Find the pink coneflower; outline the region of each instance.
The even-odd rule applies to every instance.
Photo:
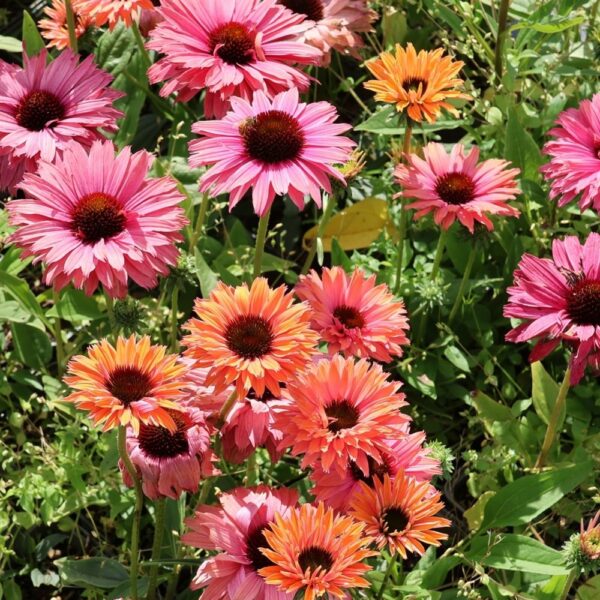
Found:
[[[392,360],[392,356],[401,356],[403,352],[401,346],[409,343],[406,333],[409,327],[403,302],[395,299],[385,284],[375,285],[376,275],[368,277],[358,268],[349,277],[340,266],[331,269],[323,268],[321,277],[313,270],[307,275],[300,278],[295,290],[300,299],[308,302],[313,310],[311,325],[327,343],[330,354],[341,352],[347,356],[369,357],[379,361],[388,362]]]
[[[164,19],[152,32],[148,47],[166,55],[148,70],[151,83],[167,81],[160,92],[164,97],[176,91],[180,100],[187,101],[201,90],[206,89],[204,108],[206,117],[221,117],[226,113],[230,98],[237,97],[250,100],[254,91],[260,90],[271,98],[279,92],[296,87],[303,91],[309,87],[310,78],[293,65],[317,64],[322,56],[319,50],[297,39],[307,28],[302,15],[295,14],[278,4],[276,0],[205,0],[191,4],[185,0],[163,0],[158,10]]]
[[[95,140],[104,138],[98,131],[99,127],[107,131],[116,131],[116,120],[123,114],[112,106],[113,101],[122,96],[122,92],[108,88],[113,76],[95,67],[92,55],[78,64],[79,57],[66,49],[54,60],[46,65],[46,50],[33,57],[24,56],[24,67],[0,73],[0,154],[8,153],[15,159],[28,159],[28,170],[35,170],[37,158],[50,162],[65,149],[69,142],[76,141],[88,147]]]
[[[234,207],[252,186],[253,209],[260,217],[268,211],[276,195],[288,194],[298,208],[303,209],[305,195],[309,195],[321,207],[321,189],[331,193],[330,176],[345,184],[344,176],[332,165],[346,162],[355,143],[348,138],[340,135],[350,129],[349,125],[334,122],[337,117],[336,109],[328,102],[305,103],[299,102],[298,89],[293,89],[277,95],[271,102],[262,92],[255,93],[252,103],[240,98],[232,98],[230,111],[221,121],[204,121],[193,124],[192,130],[205,138],[190,142],[190,166],[213,165],[200,179],[200,189],[215,196],[229,192],[229,208]]]
[[[489,230],[493,230],[493,224],[487,215],[496,215],[516,217],[520,214],[517,209],[508,205],[506,201],[513,200],[519,193],[516,180],[519,169],[507,169],[510,163],[497,159],[489,159],[478,164],[479,149],[474,146],[466,157],[465,150],[461,144],[454,145],[449,155],[442,144],[430,143],[423,148],[423,159],[415,154],[407,154],[408,165],[401,164],[396,167],[394,174],[397,182],[404,187],[399,196],[414,198],[418,200],[408,205],[405,209],[416,209],[415,220],[432,211],[435,223],[447,230],[457,218],[473,234],[475,222],[481,223]]]
[[[21,181],[26,170],[26,161],[22,159],[15,159],[8,155],[0,155],[0,199],[6,194],[11,195],[15,194],[18,185]]]
[[[526,321],[506,334],[506,339],[513,342],[522,342],[533,339],[537,340],[530,357],[531,362],[543,359],[563,340],[573,347],[571,359],[571,385],[578,383],[588,363],[593,364],[600,351],[600,234],[590,233],[583,246],[575,236],[569,236],[561,240],[554,240],[552,247],[552,259],[541,258],[528,254],[524,254],[514,275],[515,286],[508,288],[509,301],[504,310],[504,316],[522,319]]]
[[[100,27],[108,23],[110,29],[112,30],[119,22],[123,22],[126,26],[130,27],[133,21],[138,18],[141,10],[145,9],[152,10],[154,7],[152,0],[80,0],[81,6],[95,21],[96,26]]]
[[[551,161],[540,169],[551,182],[550,198],[558,198],[558,205],[563,206],[580,195],[578,204],[582,212],[588,208],[592,208],[600,213],[600,94],[596,94],[590,99],[583,100],[577,109],[571,108],[561,113],[556,122],[558,126],[548,132],[556,138],[545,145],[543,151],[551,157]]]
[[[66,16],[65,0],[52,0],[52,6],[47,6],[44,10],[46,17],[40,20],[38,25],[42,35],[48,42],[47,47],[55,47],[60,50],[70,47],[69,33]],[[93,20],[85,9],[86,0],[71,0],[71,5],[73,10],[75,21],[75,33],[77,38],[82,37],[92,25]]]
[[[185,520],[190,531],[181,536],[184,543],[201,549],[222,551],[215,556],[203,561],[191,584],[192,589],[206,588],[202,596],[207,600],[220,600],[237,598],[245,600],[292,600],[293,595],[278,591],[276,587],[267,584],[257,571],[273,564],[259,549],[267,546],[264,532],[274,520],[276,513],[284,518],[297,503],[297,493],[291,489],[272,489],[266,486],[250,489],[238,488],[219,497],[220,507],[204,505],[197,508],[194,516]]]
[[[183,199],[171,178],[150,179],[146,176],[154,158],[146,151],[133,152],[127,147],[116,155],[112,142],[94,142],[89,152],[78,144],[72,144],[55,163],[41,161],[37,175],[27,174],[21,184],[27,198],[8,203],[10,222],[18,228],[10,239],[25,250],[23,256],[33,256],[45,265],[44,282],[60,290],[70,282],[91,295],[100,283],[113,298],[126,296],[128,277],[147,290],[157,285],[157,275],[168,275],[169,266],[175,264],[178,254],[175,242],[182,239],[179,231],[187,223],[179,204]]]
[[[283,404],[277,414],[277,424],[283,432],[284,437],[281,448],[291,446],[293,456],[304,454],[301,464],[303,468],[319,463],[324,471],[335,470],[343,477],[350,460],[366,475],[369,473],[369,457],[378,462],[383,462],[382,453],[387,451],[386,440],[395,436],[410,419],[399,411],[406,404],[404,394],[398,391],[402,383],[387,380],[389,375],[384,373],[379,365],[371,364],[365,360],[356,361],[337,355],[331,359],[318,361],[290,382],[282,395],[289,401]]]

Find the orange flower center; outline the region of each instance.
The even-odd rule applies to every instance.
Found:
[[[419,84],[423,85],[422,86],[422,93],[427,89],[427,81],[421,77],[415,76],[411,76],[404,79],[402,83],[402,87],[406,90],[411,91],[418,91]]]
[[[269,545],[263,531],[269,527],[269,523],[265,523],[251,531],[247,536],[246,543],[247,547],[246,556],[256,571],[262,568],[270,566],[274,564],[271,560],[266,557],[260,550],[260,548],[269,547]]]
[[[345,305],[339,305],[333,312],[333,316],[338,319],[342,325],[349,329],[358,328],[362,328],[365,324],[365,320],[359,309]]]
[[[100,192],[87,195],[79,200],[72,212],[72,217],[71,227],[77,237],[85,244],[92,244],[104,239],[110,238],[125,230],[126,216],[119,201],[111,196]]]
[[[20,126],[32,131],[39,131],[45,128],[49,123],[51,128],[55,125],[54,121],[62,119],[65,115],[66,110],[61,100],[53,93],[46,91],[33,91],[24,96],[19,103],[15,115],[15,119]]]
[[[405,530],[409,523],[409,518],[401,507],[393,506],[395,507],[390,507],[384,510],[382,514],[382,520],[384,528],[384,533],[397,533]]]
[[[227,326],[225,336],[228,348],[233,352],[239,356],[248,359],[254,359],[265,355],[271,350],[273,338],[272,329],[270,323],[261,317],[253,315],[243,315],[238,317]]]
[[[171,433],[167,428],[160,426],[148,425],[141,422],[138,438],[140,447],[146,455],[155,458],[171,458],[188,452],[189,448],[186,432],[189,427],[188,421],[180,414],[176,411],[168,411],[170,415],[176,423],[177,428],[175,432]]]
[[[318,546],[311,546],[303,550],[302,550],[298,557],[298,563],[303,573],[305,573],[309,568],[312,574],[319,568],[324,572],[328,572],[332,567],[334,562],[332,554],[328,551]]]
[[[368,458],[368,463],[369,475],[365,476],[363,472],[354,461],[349,461],[348,465],[352,476],[355,481],[362,481],[370,487],[374,487],[374,477],[377,477],[383,481],[384,475],[387,474],[391,474],[391,469],[384,456],[384,462],[382,463],[376,462],[370,455]]]
[[[337,433],[343,429],[353,428],[358,422],[360,414],[356,407],[346,400],[338,400],[325,407],[325,413],[329,420],[328,429],[333,433]]]
[[[451,172],[438,177],[435,186],[435,190],[442,200],[448,204],[457,205],[468,203],[474,199],[475,191],[475,186],[474,182],[470,176],[461,172]]]
[[[589,325],[600,326],[600,280],[590,280],[583,278],[572,285],[567,297],[567,311],[571,319],[578,325]]]
[[[254,40],[247,27],[241,23],[233,22],[229,22],[218,27],[209,34],[210,53],[214,53],[216,48],[216,54],[226,63],[235,65],[240,64],[247,64],[253,61],[253,55],[252,50],[254,46]]]
[[[319,0],[279,0],[279,4],[283,5],[295,13],[306,15],[309,20],[318,21],[322,19],[324,15],[323,6],[322,2]]]
[[[277,110],[268,110],[242,123],[239,129],[248,155],[252,158],[268,164],[274,164],[294,159],[298,157],[304,145],[304,135],[297,119],[283,111]]]
[[[141,400],[149,393],[152,388],[152,382],[149,375],[135,367],[129,366],[121,366],[115,368],[106,384],[107,390],[127,408],[133,402]]]

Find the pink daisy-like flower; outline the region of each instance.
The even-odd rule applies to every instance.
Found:
[[[513,200],[519,193],[516,180],[519,169],[508,169],[509,163],[495,158],[478,163],[479,149],[474,146],[466,157],[465,150],[461,144],[454,145],[449,155],[445,150],[443,145],[438,143],[429,143],[423,149],[423,159],[415,154],[407,154],[408,165],[401,164],[396,167],[394,174],[397,182],[403,186],[403,191],[396,196],[415,198],[416,202],[406,205],[405,209],[416,209],[415,220],[432,212],[435,223],[447,230],[457,218],[472,234],[476,222],[482,223],[488,230],[493,230],[493,224],[487,215],[496,215],[516,217],[520,214],[517,209],[508,205],[507,201]]]
[[[141,423],[138,436],[130,427],[127,433],[127,451],[142,480],[143,493],[152,500],[164,497],[176,499],[185,491],[192,493],[197,492],[201,479],[218,474],[213,465],[214,455],[210,447],[210,435],[200,412],[189,408],[184,411],[168,411],[176,426],[176,430],[172,432],[164,426]],[[126,485],[132,488],[133,482],[123,463],[119,460],[119,467]]]
[[[14,195],[18,185],[21,181],[26,170],[26,161],[24,160],[14,159],[7,155],[0,155],[0,198],[2,198],[4,194]]]
[[[27,174],[21,184],[27,198],[9,202],[7,206],[11,222],[18,230],[10,237],[13,242],[25,250],[23,256],[31,256],[45,264],[44,282],[60,290],[70,282],[91,295],[100,283],[113,298],[126,296],[128,277],[147,290],[157,285],[157,275],[168,275],[169,266],[175,264],[178,254],[175,242],[182,240],[180,230],[187,222],[179,204],[183,198],[171,178],[149,179],[147,174],[154,157],[145,151],[133,152],[127,147],[116,155],[112,142],[94,142],[89,152],[78,144],[71,144],[54,164],[41,160],[37,174]]]
[[[291,88],[308,89],[310,78],[293,65],[317,64],[321,56],[321,51],[297,39],[307,28],[303,15],[295,14],[278,4],[276,0],[205,0],[191,3],[184,0],[162,0],[159,12],[164,19],[152,32],[148,47],[166,55],[151,67],[148,74],[152,84],[167,80],[160,93],[165,96],[177,91],[180,100],[187,101],[201,90],[206,89],[204,108],[206,117],[221,117],[226,113],[230,98],[235,96],[250,100],[255,90],[261,90],[269,97]]]
[[[279,94],[271,101],[260,91],[255,94],[252,103],[240,98],[231,98],[231,111],[221,120],[197,122],[191,127],[194,132],[206,137],[190,142],[190,165],[194,167],[213,165],[200,179],[200,189],[215,196],[229,192],[229,208],[234,207],[251,187],[254,210],[260,217],[268,211],[276,195],[288,194],[297,207],[303,209],[305,195],[309,195],[321,207],[321,189],[331,193],[330,176],[345,184],[344,176],[332,165],[346,162],[355,144],[350,138],[339,135],[351,129],[350,125],[335,123],[337,116],[335,108],[327,102],[305,103],[299,102],[298,89],[293,89]]]
[[[138,18],[142,9],[153,10],[154,8],[153,0],[81,0],[81,9],[94,19],[96,26],[100,27],[108,23],[110,30],[113,30],[117,23],[122,22],[129,28],[132,24],[133,20]]]
[[[583,100],[577,109],[571,108],[561,113],[556,122],[558,126],[548,132],[556,138],[545,145],[543,151],[551,157],[551,161],[540,169],[551,182],[550,198],[558,199],[558,205],[563,206],[580,195],[578,203],[582,212],[588,208],[592,208],[600,213],[600,94],[596,94],[590,99]]]
[[[327,342],[330,355],[340,352],[347,356],[353,355],[388,362],[392,360],[392,356],[401,356],[403,352],[401,346],[409,343],[406,333],[409,327],[403,302],[395,299],[385,284],[375,285],[376,275],[368,277],[358,268],[349,277],[341,267],[323,268],[321,278],[314,270],[302,277],[294,290],[300,299],[308,302],[313,310],[311,326]]]
[[[284,519],[297,502],[297,493],[291,489],[271,489],[265,485],[250,489],[238,488],[219,497],[220,507],[204,505],[197,508],[194,516],[186,520],[189,531],[182,536],[182,541],[188,545],[207,550],[220,550],[219,554],[204,561],[198,570],[191,584],[192,589],[206,588],[202,595],[203,600],[224,600],[229,599],[252,600],[292,600],[293,595],[279,591],[275,586],[268,585],[257,571],[273,564],[259,549],[267,546],[264,531],[274,520],[276,513]]]
[[[577,384],[582,377],[587,364],[593,367],[597,364],[600,351],[600,234],[590,233],[583,246],[576,237],[570,236],[562,240],[554,240],[552,247],[552,259],[541,258],[528,254],[523,256],[514,274],[515,286],[508,288],[509,301],[504,310],[504,316],[522,319],[526,321],[506,334],[506,339],[513,342],[522,342],[533,339],[537,340],[530,357],[531,362],[543,359],[563,340],[574,349],[571,358],[571,385]]]

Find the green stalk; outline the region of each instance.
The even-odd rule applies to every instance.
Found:
[[[147,71],[152,63],[151,59],[145,45],[143,37],[139,29],[138,23],[134,20],[131,27],[135,40],[137,46],[141,54],[144,70]]]
[[[323,234],[332,214],[335,203],[335,200],[333,196],[329,197],[326,194],[323,200],[324,209],[318,224],[317,233],[310,247],[308,254],[301,270],[301,274],[307,274],[310,268],[317,252],[318,240],[322,238]]]
[[[257,278],[261,273],[262,258],[263,258],[270,213],[270,208],[260,217],[256,240],[253,269],[253,279]]]
[[[494,64],[496,75],[499,82],[502,79],[503,71],[503,49],[507,28],[508,12],[510,4],[510,0],[500,0],[500,4],[498,18],[498,28],[495,51]]]
[[[166,498],[162,497],[157,500],[155,504],[155,525],[151,559],[153,563],[160,560],[165,521],[166,503]],[[147,600],[155,600],[156,596],[159,564],[152,564],[149,576],[149,583]]]
[[[62,377],[63,373],[65,358],[64,345],[62,335],[60,316],[58,314],[54,321],[54,333],[56,348],[57,371],[59,379]],[[59,294],[53,287],[53,298],[54,306],[57,307],[59,300]]]
[[[69,45],[71,49],[74,53],[78,53],[78,44],[75,25],[75,18],[72,6],[71,0],[65,0],[66,20],[67,24],[69,41]]]
[[[175,283],[172,294],[171,313],[170,347],[172,352],[177,353],[179,348],[178,339],[178,309],[179,289],[179,285]]]
[[[574,568],[569,572],[568,577],[559,600],[567,600],[570,591],[579,574],[578,569]]]
[[[251,455],[248,457],[246,473],[246,479],[245,486],[255,486],[259,478],[259,474],[258,467],[256,460],[256,451],[253,451]]]
[[[377,596],[377,600],[381,600],[383,597],[389,579],[392,571],[396,563],[397,557],[397,551],[391,557],[387,568],[380,588]]]
[[[476,255],[476,247],[473,242],[470,252],[456,299],[449,315],[448,323],[451,324],[456,316],[457,313],[462,304],[463,297],[469,280]]]
[[[431,280],[435,280],[438,274],[440,265],[442,260],[446,244],[448,234],[447,230],[442,229],[439,237],[436,249],[432,271],[430,276]]]
[[[229,413],[237,400],[237,390],[234,390],[230,396],[224,404],[221,410],[218,415],[216,426],[220,429],[224,424]]]
[[[202,199],[200,206],[198,215],[190,240],[189,249],[190,253],[193,253],[199,238],[203,230],[206,217],[208,209],[209,201],[210,199],[208,193],[204,193]]]

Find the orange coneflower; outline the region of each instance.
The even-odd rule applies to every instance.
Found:
[[[387,545],[392,553],[398,552],[405,560],[408,552],[415,552],[421,555],[425,552],[424,544],[439,546],[441,540],[447,539],[447,535],[434,529],[451,525],[450,521],[436,515],[444,506],[440,499],[440,494],[427,482],[420,482],[400,471],[393,480],[386,474],[383,479],[375,478],[373,488],[360,481],[361,490],[353,499],[349,514],[359,521],[365,524],[365,533],[374,538],[379,549]]]
[[[52,6],[48,6],[44,10],[46,17],[40,20],[38,24],[43,37],[48,41],[48,47],[56,47],[59,51],[71,46],[70,45],[66,14],[65,0],[52,0]],[[83,0],[71,0],[71,5],[73,10],[75,21],[75,29],[76,37],[79,38],[85,34],[88,29],[92,26],[93,20],[90,15],[81,5]]]
[[[346,516],[336,516],[332,508],[326,509],[321,502],[317,507],[307,504],[289,512],[285,518],[277,514],[270,528],[263,530],[268,547],[260,550],[273,564],[257,571],[268,584],[275,585],[281,590],[292,594],[304,589],[304,600],[312,600],[324,596],[328,597],[347,598],[346,589],[369,587],[368,583],[362,576],[371,567],[364,563],[364,559],[377,553],[366,549],[373,539],[363,534],[363,525]]]
[[[452,98],[470,99],[468,95],[453,88],[461,87],[464,81],[456,76],[464,64],[460,61],[453,61],[450,56],[443,56],[443,48],[432,51],[421,50],[418,54],[412,44],[408,43],[406,50],[396,43],[395,53],[383,51],[378,58],[366,63],[367,67],[376,78],[365,83],[366,88],[377,93],[375,98],[380,101],[395,104],[397,111],[401,112],[406,109],[409,117],[415,121],[422,121],[424,117],[431,124],[437,119],[442,108],[453,114],[457,114],[456,109],[445,100]]]
[[[75,356],[69,363],[69,374],[64,379],[67,384],[76,390],[66,398],[81,409],[89,411],[91,419],[97,424],[102,424],[105,431],[119,425],[130,425],[137,435],[140,429],[140,423],[164,427],[174,432],[178,428],[167,409],[182,410],[176,401],[185,396],[187,366],[179,362],[177,355],[166,354],[166,347],[158,345],[151,345],[149,336],[144,336],[138,341],[132,336],[127,339],[119,336],[115,348],[105,339],[90,348],[87,356]]]
[[[317,335],[310,328],[310,311],[305,304],[294,304],[292,293],[286,291],[285,285],[271,290],[265,278],[256,278],[250,288],[245,284],[236,288],[218,283],[208,299],[196,299],[195,308],[198,319],[192,318],[187,324],[190,334],[184,337],[183,342],[188,348],[185,354],[195,359],[198,367],[210,367],[205,385],[214,385],[217,392],[234,383],[241,398],[251,387],[258,396],[263,396],[266,387],[275,396],[280,396],[280,384],[285,383],[304,367],[316,351]]]
[[[95,23],[99,28],[107,23],[112,31],[119,21],[122,21],[127,27],[131,27],[133,21],[138,19],[140,14],[141,10],[154,10],[154,5],[152,0],[79,0],[86,10],[95,19]]]

